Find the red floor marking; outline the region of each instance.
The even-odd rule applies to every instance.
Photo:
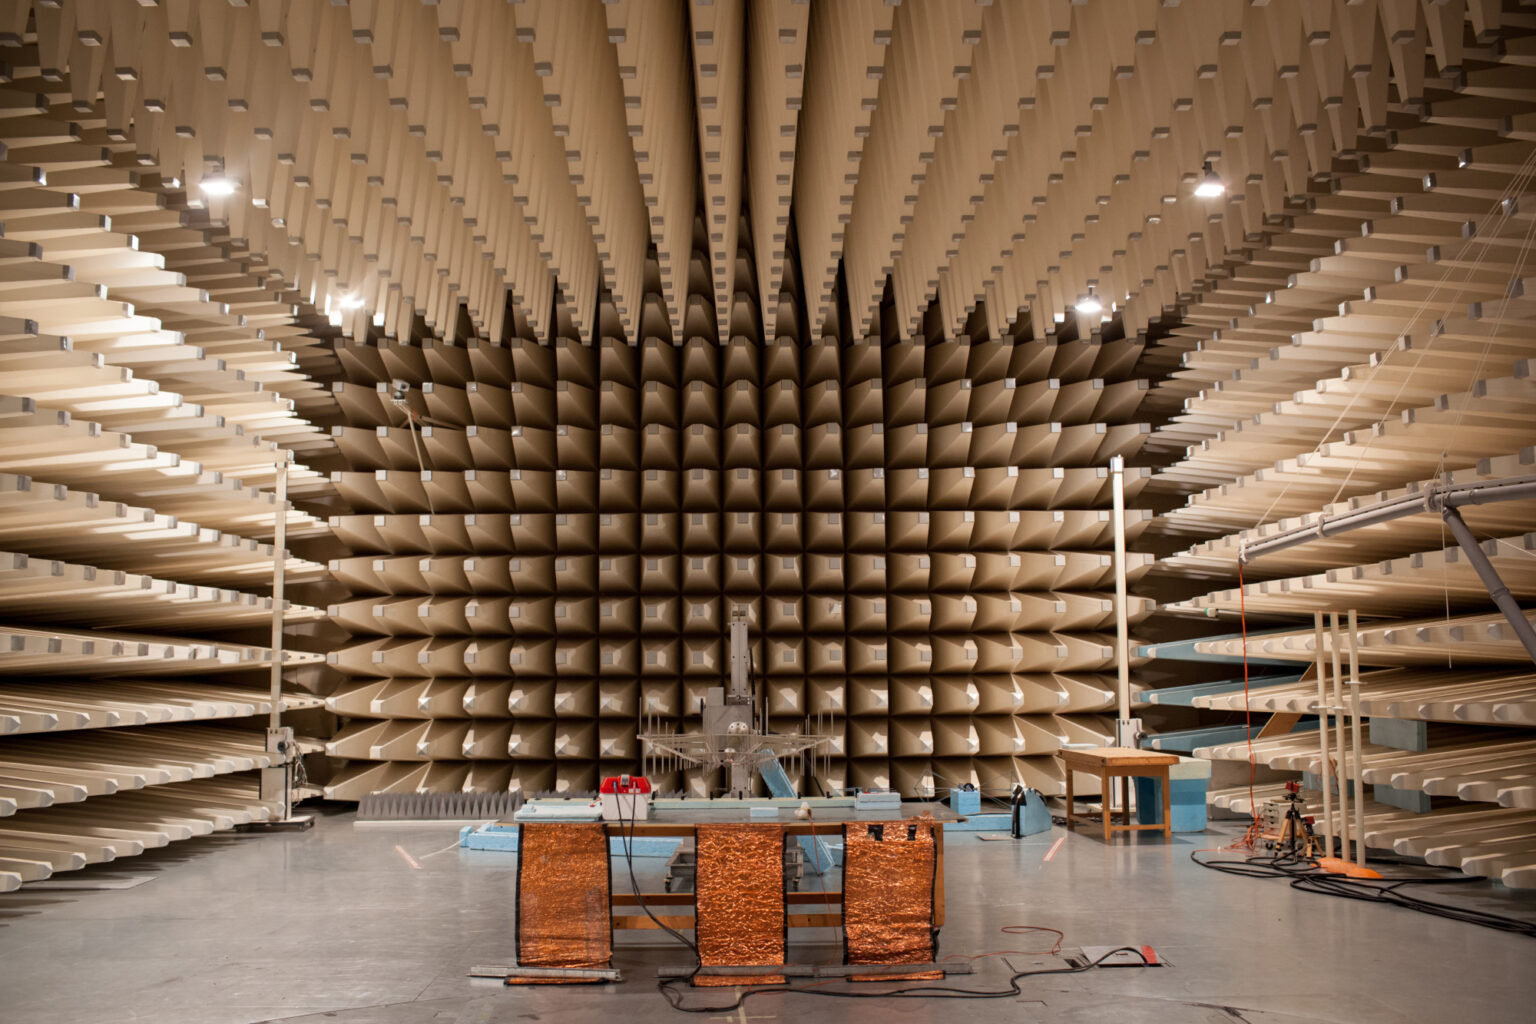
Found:
[[[1047,862],[1053,859],[1059,849],[1065,841],[1066,836],[1061,836],[1055,842],[1044,856],[1042,860]]]

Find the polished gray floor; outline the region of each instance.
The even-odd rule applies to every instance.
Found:
[[[276,1020],[320,1024],[397,1024],[508,1021],[681,1021],[655,991],[649,968],[689,958],[655,934],[647,946],[624,945],[615,959],[631,979],[617,987],[513,989],[464,977],[470,965],[511,961],[514,857],[457,850],[454,827],[354,828],[350,814],[330,808],[309,833],[218,837],[184,843],[115,865],[59,877],[61,883],[131,885],[103,890],[29,889],[0,897],[0,1021],[12,1024],[86,1024],[151,1021],[161,1024],[241,1024]],[[742,1012],[700,1016],[718,1021],[849,1020],[1101,1021],[1290,1024],[1306,1022],[1531,1021],[1536,998],[1536,941],[1395,909],[1291,892],[1283,882],[1232,878],[1193,866],[1187,853],[1226,836],[1142,837],[1107,848],[1094,835],[1074,834],[1046,861],[1059,829],[1013,844],[951,834],[947,844],[949,918],[941,937],[945,955],[1030,947],[1029,939],[999,934],[1005,924],[1047,925],[1065,931],[1067,946],[1151,944],[1171,963],[1166,969],[1112,969],[1022,980],[1023,996],[984,1002],[912,1001],[904,1005],[779,994],[753,998]],[[1536,899],[1481,886],[1457,896],[1536,918]],[[998,988],[1009,971],[992,957],[955,985]],[[797,947],[799,959],[838,961],[836,946]],[[731,1001],[728,989],[688,995],[705,1006]],[[655,888],[657,860],[642,871],[642,887]]]

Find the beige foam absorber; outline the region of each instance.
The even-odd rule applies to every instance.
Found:
[[[583,761],[595,759],[598,754],[597,722],[587,718],[580,719],[559,719],[554,723],[553,736],[553,747],[554,755],[557,760],[579,760]]]
[[[512,723],[504,721],[482,722],[470,721],[463,724],[459,756],[466,759],[479,760],[502,760],[511,753],[510,736],[513,728]]]
[[[1020,782],[1045,794],[1064,792],[1065,774],[1059,759],[1053,756],[1028,756],[1012,758],[1014,773]],[[1075,791],[1087,794],[1097,794],[1100,788],[1099,777],[1076,772],[1074,779]]]
[[[932,793],[948,788],[948,784],[939,780],[930,761],[919,757],[904,757],[890,762],[890,787],[901,792],[924,793]]]
[[[550,720],[519,717],[512,722],[512,727],[507,739],[507,755],[518,760],[547,760],[556,756],[557,734],[557,724]]]
[[[933,760],[926,767],[932,784],[940,791],[970,785],[982,791],[985,797],[1004,799],[1016,782],[1023,781],[1026,786],[1032,784],[1014,771],[1014,759],[1006,758],[947,757]],[[982,813],[1003,812],[1004,807],[984,801]]]
[[[462,705],[464,714],[472,718],[491,717],[499,717],[505,714],[510,704],[511,693],[514,684],[506,680],[472,680],[463,684],[462,695]],[[453,687],[457,691],[457,683]]]
[[[555,685],[552,679],[525,678],[514,675],[507,693],[506,710],[514,718],[547,718],[554,716]]]
[[[598,712],[598,686],[596,681],[590,678],[592,671],[590,667],[583,673],[577,665],[571,671],[555,679],[554,708],[557,716],[564,719],[580,719],[585,720],[595,718]]]
[[[605,718],[620,718],[632,720],[638,712],[640,704],[640,686],[634,678],[623,679],[600,679],[596,686],[596,708],[598,716]]]
[[[934,681],[931,677],[893,678],[888,695],[892,713],[902,715],[915,715],[926,714],[932,711],[934,700]]]
[[[631,764],[638,760],[641,750],[632,722],[615,720],[596,723],[598,756],[605,760]]]
[[[7,239],[50,253],[0,310],[42,325],[0,368],[36,408],[6,406],[7,472],[158,515],[155,545],[187,545],[173,572],[120,538],[112,561],[45,544],[51,503],[4,543],[37,564],[96,567],[94,581],[61,569],[70,603],[96,595],[110,627],[236,622],[260,608],[205,591],[123,602],[113,573],[259,595],[259,556],[184,534],[184,521],[259,543],[270,534],[268,443],[332,454],[335,474],[292,474],[334,519],[332,623],[352,635],[334,646],[335,711],[357,724],[406,723],[380,747],[384,771],[350,767],[338,787],[570,785],[629,757],[619,725],[653,712],[686,725],[724,668],[721,635],[733,608],[751,617],[756,673],[771,715],[835,716],[838,754],[911,793],[942,786],[933,758],[1004,771],[1018,738],[1102,736],[1109,627],[1109,457],[1210,440],[1163,478],[1156,504],[1200,486],[1164,526],[1199,541],[1247,528],[1272,500],[1282,517],[1308,516],[1353,471],[1348,500],[1520,451],[1527,410],[1506,282],[1450,249],[1520,165],[1486,148],[1522,115],[1471,111],[1475,167],[1422,166],[1426,149],[1353,144],[1385,123],[1385,97],[1423,97],[1425,60],[1448,61],[1501,19],[1487,4],[1404,20],[1400,8],[1229,9],[1202,20],[1186,9],[892,7],[859,3],[619,4],[314,8],[151,9],[137,22],[91,8],[41,8],[26,41],[68,71],[83,28],[135,74],[109,75],[102,60],[40,92],[99,107],[113,144],[164,179],[195,181],[218,162],[243,185],[239,198],[188,198],[262,273],[261,286],[205,301],[196,278],[128,256],[130,231],[153,237],[158,199],[62,167],[56,147],[94,148],[57,108],[23,109],[4,132],[16,166],[48,166],[53,184],[7,207]],[[1443,569],[1458,600],[1475,596],[1452,558],[1382,569],[1375,555],[1274,574],[1259,607],[1279,617],[1356,581],[1308,576],[1354,568],[1379,591]],[[1303,192],[1352,236],[1314,272],[1290,249],[1269,281],[1247,257]],[[1398,372],[1427,336],[1410,319],[1434,283],[1419,266],[1462,263],[1457,304],[1422,364],[1480,391],[1476,405]],[[329,387],[313,389],[235,318],[277,327],[313,302],[336,321],[321,349]],[[57,653],[20,634],[13,664],[126,665],[141,656],[61,617]],[[561,773],[476,763],[525,722],[570,724]],[[1175,305],[1190,313],[1170,349],[1191,356],[1165,394],[1151,395],[1137,331]],[[1209,147],[1232,195],[1208,207],[1183,198]],[[1069,309],[1089,283],[1114,306],[1127,336]],[[1467,74],[1467,105],[1510,103],[1479,59]],[[1132,421],[1153,397],[1178,415],[1160,439]],[[1363,161],[1323,191],[1309,186],[1343,147]],[[75,511],[96,535],[131,533],[135,517]],[[1502,262],[1519,221],[1475,231]],[[11,609],[28,606],[34,584],[10,574]],[[320,537],[328,524],[295,510],[290,530]],[[1230,585],[1188,606],[1229,613]],[[423,745],[441,765],[387,767]],[[1256,62],[1226,42],[1274,39]],[[1152,472],[1133,466],[1126,489],[1136,502]],[[884,767],[862,745],[884,729]],[[1520,522],[1488,536],[1519,544]],[[1132,511],[1133,541],[1152,517]],[[1132,554],[1133,585],[1151,560]]]
[[[892,766],[903,762],[894,762],[885,757],[877,758],[852,758],[845,762],[847,786],[867,790],[891,789],[893,781]]]
[[[454,717],[463,712],[467,682],[428,680],[391,680],[346,684],[326,699],[327,710],[353,717],[426,718]]]
[[[112,568],[133,572],[156,573],[179,581],[225,585],[271,577],[272,547],[252,539],[207,528],[144,508],[117,502],[102,502],[95,493],[77,491],[61,486],[36,486],[30,477],[0,474],[0,506],[5,510],[0,522],[0,536],[10,548],[40,557],[66,555],[77,547],[74,537],[88,534],[98,551],[110,551]],[[314,579],[318,563],[290,556],[284,564],[289,579]]]
[[[281,516],[292,540],[324,537],[324,522],[296,507],[280,506],[273,493],[279,460],[298,455],[287,471],[290,495],[308,500],[325,486],[306,460],[332,447],[306,417],[335,410],[308,378],[312,343],[290,327],[294,310],[233,263],[188,272],[189,250],[207,242],[128,168],[138,141],[151,147],[146,126],[132,139],[122,92],[108,99],[99,89],[102,64],[81,60],[69,84],[56,85],[54,108],[33,88],[3,121],[7,191],[4,265],[0,274],[0,426],[8,474],[0,479],[0,535],[7,550],[0,573],[0,605],[5,616],[0,713],[6,781],[0,795],[0,889],[272,816],[276,808],[259,800],[253,772],[274,763],[253,716],[269,713],[272,698],[253,689],[274,652],[243,642],[251,627],[277,616],[296,625],[311,620],[311,609],[297,601],[276,609],[265,594],[276,561],[294,582],[314,581],[314,563],[266,544]],[[13,45],[25,35],[58,78],[70,67],[68,38],[104,42],[116,28],[121,69],[136,81],[145,62],[137,24],[99,11],[45,13],[28,27],[25,4]],[[281,710],[319,707],[315,696],[282,692]],[[314,665],[316,655],[289,650],[285,663]],[[79,120],[102,137],[85,144]],[[300,750],[313,755],[319,745],[301,736]]]

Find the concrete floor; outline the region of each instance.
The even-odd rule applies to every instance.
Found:
[[[501,1021],[680,1021],[650,981],[655,965],[688,963],[687,952],[654,933],[648,946],[623,945],[615,959],[631,978],[623,986],[517,989],[464,977],[473,964],[511,962],[515,859],[510,855],[457,850],[455,827],[353,828],[351,814],[332,806],[309,833],[215,837],[187,842],[112,866],[59,876],[58,884],[124,884],[132,887],[97,891],[29,888],[0,897],[0,1020],[9,1024],[89,1024],[151,1021],[162,1024],[247,1024],[277,1020],[310,1024],[399,1024]],[[998,934],[1004,924],[1041,924],[1064,930],[1067,946],[1153,944],[1172,966],[1158,969],[1108,969],[1021,981],[1024,997],[975,1002],[909,1001],[905,1006],[789,995],[760,996],[715,1021],[865,1020],[876,1014],[914,1021],[1081,1021],[1293,1024],[1431,1021],[1529,1022],[1536,999],[1533,940],[1390,908],[1293,892],[1281,881],[1240,879],[1200,869],[1186,855],[1228,836],[1138,837],[1107,848],[1093,834],[1073,834],[1047,863],[1058,829],[1012,844],[952,834],[946,842],[949,920],[941,935],[941,955],[1018,948],[1029,939]],[[1459,897],[1536,919],[1536,898],[1482,886]],[[1008,968],[994,957],[954,985],[1000,988]],[[841,961],[837,946],[798,946],[796,959]],[[688,994],[690,1001],[712,1006],[731,1001],[729,989]],[[644,889],[659,889],[660,861],[650,860],[640,876]]]

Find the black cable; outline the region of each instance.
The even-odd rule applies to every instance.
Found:
[[[688,1013],[723,1013],[740,1008],[748,998],[760,994],[782,992],[837,998],[941,998],[984,999],[1004,998],[1022,995],[1018,983],[1021,978],[1038,975],[1079,973],[1096,967],[1121,952],[1133,952],[1146,964],[1146,957],[1139,948],[1126,946],[1109,951],[1097,960],[1076,967],[1017,972],[1008,979],[1009,988],[1004,990],[976,990],[939,986],[921,986],[888,992],[864,992],[815,988],[788,988],[778,985],[746,989],[731,1005],[720,1007],[690,1007],[682,1005],[681,996],[672,986],[682,982],[691,983],[703,967],[702,958],[696,943],[658,919],[644,901],[634,872],[632,843],[636,818],[633,803],[627,819],[620,802],[621,845],[624,851],[627,870],[637,902],[648,918],[658,927],[686,946],[694,956],[696,966],[686,976],[658,979],[657,988],[673,1009]]]
[[[1080,973],[1097,967],[1121,952],[1133,952],[1147,965],[1146,957],[1139,948],[1126,946],[1109,951],[1096,960],[1078,966],[1018,972],[1010,976],[1007,989],[991,990],[976,990],[937,986],[921,986],[888,992],[866,992],[809,987],[789,988],[780,986],[752,988],[741,993],[732,1004],[721,1006],[683,1006],[678,993],[669,986],[684,979],[667,979],[658,983],[658,987],[673,1008],[682,1012],[698,1014],[722,1014],[738,1009],[752,996],[779,993],[791,993],[832,998],[857,999],[920,998],[992,999],[1021,996],[1023,992],[1018,983],[1021,978],[1043,975]]]
[[[1329,876],[1306,876],[1292,880],[1291,888],[1301,891],[1334,895],[1367,902],[1388,904],[1448,919],[1529,937],[1536,938],[1536,923],[1465,907],[1458,907],[1419,897],[1400,891],[1401,886],[1413,884],[1438,884],[1461,879],[1399,879],[1390,885],[1379,887],[1358,880]],[[1479,880],[1463,876],[1467,882]]]
[[[1329,895],[1365,902],[1389,905],[1461,922],[1536,938],[1536,922],[1465,907],[1459,907],[1412,895],[1402,890],[1410,886],[1472,883],[1483,880],[1462,874],[1428,877],[1417,876],[1376,879],[1357,879],[1324,871],[1311,861],[1294,857],[1250,857],[1239,860],[1201,860],[1195,851],[1190,854],[1191,860],[1203,867],[1240,877],[1288,879],[1291,888],[1297,891]]]
[[[628,873],[637,902],[644,913],[657,927],[665,931],[687,947],[692,953],[696,962],[694,969],[684,980],[691,980],[702,967],[702,959],[696,943],[660,920],[652,912],[645,902],[634,872],[632,847],[636,816],[635,803],[632,799],[629,818],[625,819],[622,801],[618,801],[621,829],[621,845],[624,851]],[[628,825],[628,833],[623,832],[623,827],[627,819]],[[695,879],[697,870],[697,859],[695,865]]]

